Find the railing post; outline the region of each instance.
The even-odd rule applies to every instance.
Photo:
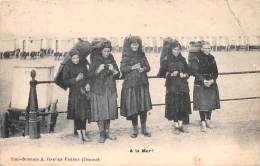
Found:
[[[29,133],[30,139],[35,139],[40,138],[40,120],[38,118],[38,104],[36,88],[37,82],[35,79],[36,75],[36,71],[34,70],[31,71],[31,76],[32,80],[30,82],[30,86],[29,99],[28,103],[29,113]]]

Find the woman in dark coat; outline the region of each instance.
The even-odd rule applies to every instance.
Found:
[[[100,143],[104,143],[107,138],[111,140],[115,140],[117,138],[113,136],[112,137],[109,131],[110,129],[110,120],[114,120],[118,118],[117,102],[117,98],[116,79],[119,78],[120,74],[118,67],[111,53],[112,48],[111,46],[111,42],[107,40],[102,39],[96,48],[92,50],[91,57],[90,73],[91,83],[90,85],[91,89],[91,121],[94,121],[98,123],[100,133],[100,137],[98,141]]]
[[[169,120],[174,120],[175,134],[180,134],[180,132],[188,132],[183,126],[183,121],[187,115],[191,114],[191,110],[190,101],[188,81],[187,80],[189,77],[188,65],[185,59],[180,52],[181,46],[178,41],[171,40],[167,49],[170,51],[165,51],[167,54],[162,57],[165,57],[161,60],[161,64],[159,76],[166,78],[165,87],[166,85],[166,94],[165,101],[166,105],[165,110],[165,117]],[[164,50],[167,48],[162,48]]]
[[[139,36],[131,36],[126,38],[125,37],[123,48],[123,53],[120,67],[124,81],[122,86],[121,97],[121,110],[120,114],[130,120],[132,121],[133,128],[133,132],[131,135],[132,138],[136,138],[138,135],[138,115],[140,115],[141,127],[141,133],[145,136],[150,137],[151,133],[147,131],[146,125],[147,117],[147,112],[151,110],[152,106],[149,89],[149,84],[147,74],[150,70],[150,66],[144,53],[142,50],[142,42]]]
[[[194,84],[193,101],[194,99],[193,108],[195,111],[199,111],[201,122],[201,131],[204,132],[206,131],[206,127],[211,128],[211,122],[210,124],[212,110],[218,109],[220,108],[219,93],[217,83],[216,81],[218,77],[218,70],[216,62],[214,56],[210,54],[211,48],[210,44],[206,42],[205,41],[202,45],[201,51],[197,54],[189,58],[189,61],[192,74],[195,78]]]
[[[63,82],[65,86],[69,87],[68,108],[67,119],[71,119],[74,120],[75,127],[80,138],[83,142],[85,141],[89,141],[89,139],[86,135],[86,120],[90,118],[90,103],[87,95],[86,95],[90,88],[88,82],[87,74],[88,70],[85,61],[84,63],[84,59],[80,59],[79,54],[79,52],[75,50],[71,50],[69,54],[71,58],[65,65],[63,71]]]

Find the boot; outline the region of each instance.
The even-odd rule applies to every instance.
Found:
[[[183,124],[189,124],[190,122],[189,118],[189,114],[188,114],[184,116],[183,120]]]
[[[75,123],[76,123],[74,119],[74,135],[78,135],[78,134]]]
[[[100,133],[100,137],[98,141],[100,143],[104,143],[106,138],[105,127],[105,122],[103,121],[98,121],[98,125]]]
[[[79,137],[82,142],[83,145],[86,140],[84,139],[82,130],[77,130],[78,137]]]
[[[140,115],[141,127],[141,132],[144,136],[148,137],[151,137],[151,133],[147,131],[146,123],[147,121],[147,112],[144,113]]]
[[[178,121],[179,126],[179,130],[184,133],[188,133],[187,127],[186,129],[183,125],[183,122],[182,121]]]
[[[205,121],[201,121],[201,130],[202,132],[206,132],[206,122]]]
[[[138,135],[139,131],[138,130],[138,126],[133,126],[133,131],[130,136],[132,138],[136,138]]]
[[[141,123],[141,133],[145,136],[147,137],[151,137],[151,133],[147,131],[146,123]]]
[[[174,134],[179,135],[180,133],[179,125],[178,122],[174,122]]]
[[[111,135],[110,132],[110,120],[107,120],[105,123],[105,132],[106,130],[105,136],[106,138],[112,140],[116,140],[117,138],[116,137]]]
[[[206,127],[210,129],[212,129],[212,125],[210,120],[206,120]]]
[[[105,143],[105,139],[106,139],[105,135],[105,131],[101,131],[100,134],[100,136],[98,142],[101,143]]]
[[[87,132],[85,131],[87,130],[83,130],[83,138],[84,138],[86,142],[91,142],[92,141]]]

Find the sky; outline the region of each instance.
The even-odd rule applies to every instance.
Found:
[[[129,1],[125,0],[35,0],[6,0],[1,2],[1,22],[0,33],[3,36],[9,36],[21,37],[28,36],[37,37],[41,36],[46,37],[62,37],[91,36],[122,36],[132,34],[151,36],[221,36],[260,35],[260,0],[164,0],[133,0]]]

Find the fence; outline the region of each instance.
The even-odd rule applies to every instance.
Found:
[[[185,50],[188,46],[190,41],[206,40],[210,42],[212,46],[214,51],[235,51],[244,50],[248,51],[253,50],[260,50],[260,36],[172,36],[180,41],[180,42]],[[23,39],[4,39],[0,40],[0,51],[12,51],[19,48],[25,51],[37,51],[41,49],[47,49],[51,48],[57,52],[64,52],[69,50],[77,40],[77,38],[68,38],[64,39],[60,38],[25,38]],[[152,36],[142,36],[144,51],[149,52],[159,53],[161,50],[164,37]],[[115,52],[121,52],[123,43],[124,37],[107,37],[112,43]],[[91,41],[96,37],[82,37],[82,39],[89,40],[87,41]]]

